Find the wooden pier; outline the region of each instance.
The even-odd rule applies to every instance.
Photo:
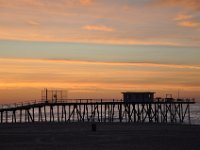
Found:
[[[84,99],[76,100],[69,100],[58,100],[54,102],[44,101],[24,103],[4,106],[6,105],[1,106],[0,111],[0,123],[21,123],[48,122],[135,122],[142,123],[146,122],[163,123],[190,123],[190,104],[194,104],[194,101],[185,100],[179,101],[170,101],[172,102],[165,101],[143,102],[124,102],[121,100],[88,100]]]

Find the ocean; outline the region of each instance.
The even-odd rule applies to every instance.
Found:
[[[200,102],[196,102],[195,104],[190,105],[191,117],[191,124],[196,124],[200,125]]]

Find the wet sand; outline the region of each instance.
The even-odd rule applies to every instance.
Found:
[[[93,132],[91,127],[91,123],[36,123],[32,124],[0,124],[0,150],[66,150],[70,149],[75,150],[200,150],[200,126],[194,125],[152,124],[141,124],[121,123],[101,123],[97,124],[97,131]]]

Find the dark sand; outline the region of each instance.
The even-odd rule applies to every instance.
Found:
[[[168,150],[200,150],[200,126],[190,125],[177,125],[155,124],[134,124],[122,123],[124,124],[116,123],[107,123],[97,124],[97,131],[92,133],[91,128],[91,123],[72,123],[68,124],[62,123],[52,123],[48,124],[42,123],[37,123],[33,124],[0,124],[0,150],[65,150],[69,149],[76,150],[94,150],[98,149],[105,150]]]

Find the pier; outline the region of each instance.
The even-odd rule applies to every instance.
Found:
[[[166,99],[151,101],[153,102],[125,102],[121,100],[107,100],[99,99],[101,100],[89,99],[81,99],[77,100],[67,99],[61,99],[63,100],[49,101],[45,100],[41,101],[35,101],[24,103],[9,105],[2,105],[0,108],[0,123],[23,123],[46,122],[134,122],[143,123],[147,122],[156,123],[186,123],[190,124],[190,104],[194,104],[195,102],[191,100],[182,100],[166,101]]]

